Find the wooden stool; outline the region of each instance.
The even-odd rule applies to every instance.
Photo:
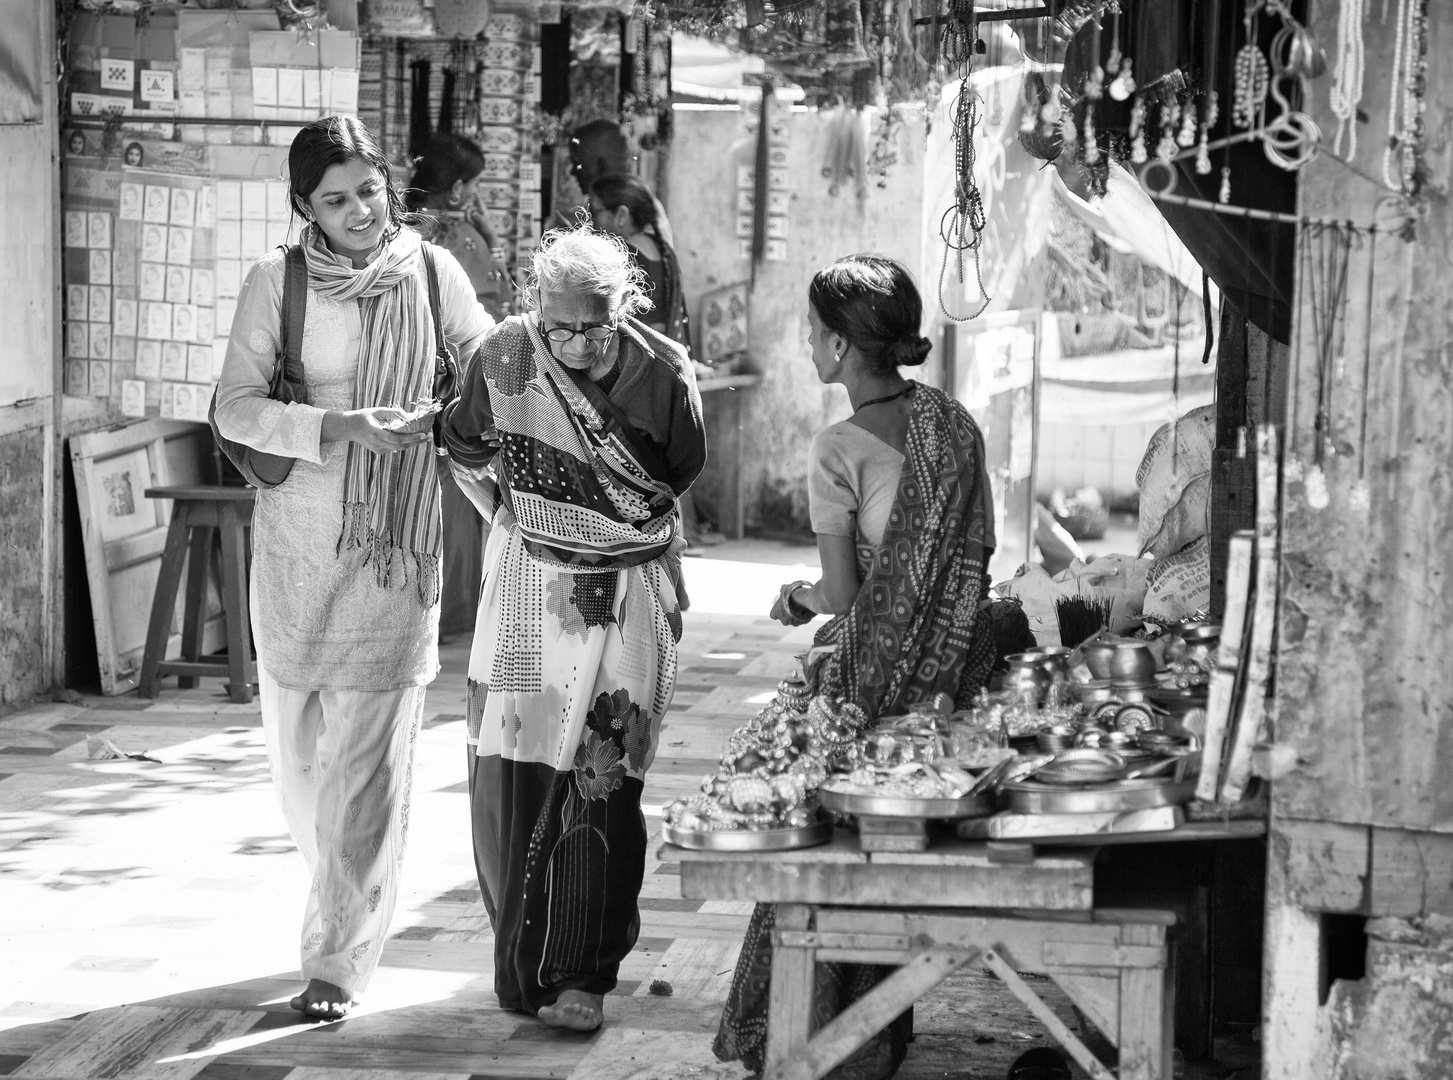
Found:
[[[257,675],[251,644],[247,578],[247,531],[251,526],[255,492],[251,487],[187,485],[147,488],[146,497],[173,499],[172,514],[152,606],[142,666],[138,683],[138,695],[149,699],[158,696],[160,676],[178,675],[180,688],[195,687],[200,677],[228,677],[230,698],[235,703],[252,702]],[[226,657],[201,656],[207,587],[215,529],[220,532],[222,558],[221,591],[227,647]],[[189,567],[180,660],[164,659],[184,563]]]

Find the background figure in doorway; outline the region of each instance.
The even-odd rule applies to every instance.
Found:
[[[920,333],[922,300],[905,267],[881,256],[855,255],[840,260],[815,275],[808,292],[812,358],[820,381],[844,385],[854,409],[852,416],[819,432],[809,450],[809,510],[824,573],[820,581],[784,583],[769,614],[787,625],[800,625],[823,613],[833,616],[815,636],[815,645],[837,647],[816,672],[817,692],[858,704],[866,718],[902,713],[944,691],[963,709],[986,682],[996,655],[987,602],[987,564],[994,545],[992,502],[981,433],[965,408],[937,388],[904,379],[900,367],[922,365],[932,347]],[[716,1054],[760,1072],[764,1062],[775,906],[758,904],[751,919],[714,1046]],[[820,1027],[877,984],[892,968],[862,964],[827,963],[816,966],[815,1027]],[[902,1062],[912,1023],[908,1011],[828,1074],[835,1080],[883,1080]]]
[[[598,178],[589,189],[589,202],[592,221],[598,230],[625,240],[633,262],[644,274],[648,282],[646,296],[653,306],[638,317],[642,322],[690,350],[690,330],[679,262],[671,245],[663,238],[658,225],[656,201],[643,181],[630,173],[610,173]]]
[[[681,550],[676,501],[700,473],[706,457],[704,425],[692,370],[683,348],[633,318],[643,304],[640,277],[621,242],[583,228],[547,233],[533,261],[530,313],[507,319],[470,361],[460,399],[446,410],[441,431],[459,484],[492,522],[466,696],[473,837],[479,882],[495,935],[495,980],[500,1006],[536,1015],[550,1025],[588,1031],[601,1025],[604,1001],[639,933],[638,897],[644,875],[647,835],[640,807],[643,776],[653,760],[661,723],[674,693],[682,621],[677,595]]]
[[[598,119],[581,125],[572,132],[569,148],[572,177],[579,186],[577,206],[585,210],[587,197],[596,180],[610,173],[637,173],[637,160],[631,145],[630,137],[619,123],[606,119]],[[651,193],[656,209],[656,229],[661,238],[674,247],[674,237],[663,204]],[[557,193],[555,200],[557,223],[568,226],[574,222],[569,211],[562,212],[561,193]]]
[[[485,165],[483,153],[474,142],[451,133],[433,134],[415,168],[405,202],[419,215],[414,226],[424,238],[451,252],[468,275],[481,306],[496,322],[507,315],[510,288],[504,249],[491,226],[479,192]],[[439,630],[444,635],[467,633],[473,630],[482,581],[484,544],[488,526],[446,470],[440,478],[443,525],[443,581]]]
[[[291,1005],[311,1018],[338,1019],[365,989],[379,961],[396,898],[408,824],[413,752],[428,684],[437,672],[440,518],[431,414],[411,416],[411,406],[434,397],[436,348],[422,240],[402,225],[406,209],[392,185],[389,164],[368,130],[352,118],[333,116],[307,124],[293,140],[287,161],[292,208],[307,222],[299,245],[306,269],[306,308],[301,345],[306,403],[270,399],[269,382],[280,356],[285,267],[290,257],[273,250],[252,266],[241,290],[216,395],[215,422],[224,438],[296,460],[284,482],[256,494],[250,590],[262,716],[272,777],[291,835],[313,874],[301,932],[301,967],[308,984]],[[492,327],[458,262],[435,249],[440,321],[447,344],[467,354]]]

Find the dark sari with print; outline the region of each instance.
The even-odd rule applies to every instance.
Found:
[[[461,399],[446,412],[441,429],[459,485],[492,521],[466,699],[471,807],[477,872],[496,938],[496,987],[501,1006],[533,1013],[568,989],[604,994],[614,988],[620,962],[636,942],[647,835],[640,808],[641,784],[674,689],[681,623],[670,561],[680,554],[675,500],[699,472],[706,456],[699,401],[684,352],[635,322],[624,325],[618,367],[598,385],[554,361],[530,319],[510,319],[483,344],[468,366]]]
[[[986,600],[986,567],[994,545],[992,504],[980,430],[964,408],[935,387],[916,386],[903,470],[889,521],[852,608],[829,621],[815,636],[816,644],[837,646],[817,673],[817,690],[859,703],[869,717],[897,714],[944,691],[965,708],[987,680],[995,656]],[[714,1046],[717,1056],[760,1072],[764,1062],[775,906],[758,904],[751,919]],[[861,964],[823,963],[816,966],[813,1030],[821,1027],[880,982],[893,968]],[[902,1062],[911,1033],[911,1011],[904,1014],[827,1075],[835,1080],[881,1080],[892,1075]]]

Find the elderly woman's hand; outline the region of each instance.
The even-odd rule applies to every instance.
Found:
[[[321,437],[323,442],[353,442],[375,453],[384,454],[398,452],[431,439],[433,410],[421,415],[396,407],[384,406],[343,412],[330,411],[324,415]]]

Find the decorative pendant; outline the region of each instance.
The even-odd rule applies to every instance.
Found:
[[[1176,138],[1177,145],[1184,148],[1193,145],[1196,139],[1196,118],[1194,106],[1188,103],[1182,108],[1181,119],[1181,126]]]
[[[1222,204],[1229,204],[1231,200],[1231,184],[1230,180],[1231,172],[1229,166],[1223,166],[1221,170],[1221,181],[1218,196],[1218,201]]]
[[[1311,509],[1320,510],[1326,509],[1330,502],[1330,497],[1325,474],[1320,465],[1314,464],[1308,472],[1306,478],[1305,485],[1307,504]]]
[[[1160,120],[1161,135],[1156,148],[1156,157],[1163,162],[1170,162],[1177,152],[1176,130],[1179,111],[1179,107],[1172,102],[1162,105]]]
[[[1200,130],[1200,136],[1195,161],[1195,172],[1199,175],[1207,175],[1211,173],[1212,169],[1208,146],[1207,129],[1203,124]]]
[[[1359,513],[1367,513],[1370,509],[1370,493],[1365,480],[1359,479],[1352,488],[1349,494],[1349,507]]]
[[[1254,126],[1265,101],[1269,87],[1269,67],[1265,57],[1254,43],[1250,42],[1237,53],[1234,69],[1234,95],[1232,117],[1232,124],[1239,128],[1250,128]]]
[[[1305,470],[1300,457],[1294,453],[1289,453],[1283,467],[1283,479],[1286,484],[1302,482],[1305,476]]]

